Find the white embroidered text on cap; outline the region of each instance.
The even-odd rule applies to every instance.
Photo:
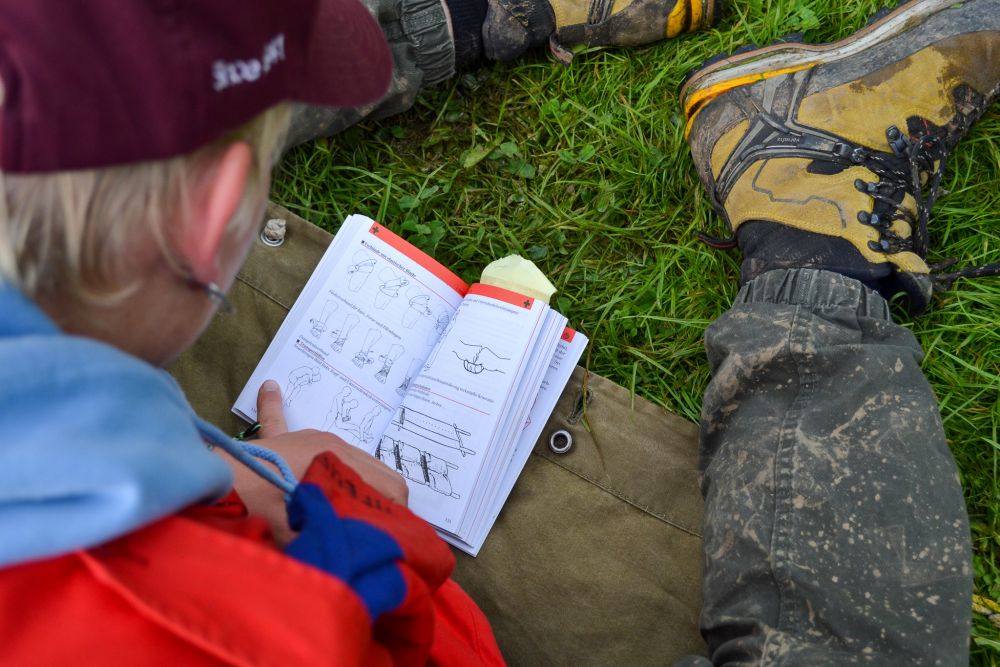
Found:
[[[217,60],[212,64],[214,82],[213,89],[218,92],[235,85],[255,81],[268,72],[272,66],[281,61],[285,60],[284,39],[284,33],[279,33],[263,46],[261,57],[234,61]]]

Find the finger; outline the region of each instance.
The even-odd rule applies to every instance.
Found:
[[[257,420],[261,424],[260,437],[269,438],[284,434],[287,430],[284,414],[280,386],[273,380],[267,380],[261,385],[257,399]]]

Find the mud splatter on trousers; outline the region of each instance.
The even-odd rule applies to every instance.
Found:
[[[706,502],[704,537],[704,605],[701,622],[711,659],[688,658],[681,665],[835,665],[864,663],[890,665],[967,665],[972,584],[970,532],[956,467],[946,443],[936,400],[920,368],[922,352],[912,333],[892,321],[885,300],[858,282],[833,273],[804,269],[771,271],[744,286],[731,309],[708,328],[705,338],[713,378],[705,394],[700,432],[701,485]]]

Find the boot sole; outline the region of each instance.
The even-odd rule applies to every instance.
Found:
[[[719,95],[735,88],[755,83],[773,77],[848,58],[885,40],[903,33],[937,13],[957,4],[956,0],[911,0],[880,17],[859,30],[839,41],[822,44],[808,44],[780,39],[776,43],[718,59],[712,59],[690,74],[681,86],[680,95],[689,130],[694,117],[705,104]]]

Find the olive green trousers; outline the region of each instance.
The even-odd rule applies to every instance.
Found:
[[[701,528],[703,511],[697,472],[698,428],[601,377],[577,367],[478,558],[458,553],[455,577],[489,617],[501,648],[510,665],[612,665],[617,666],[668,665],[687,654],[706,654],[698,629],[702,582]],[[229,410],[328,244],[330,234],[273,205],[268,214],[288,221],[286,241],[275,249],[257,242],[229,295],[237,312],[218,315],[200,341],[171,368],[199,414],[234,434],[245,427]],[[549,441],[558,430],[571,434],[572,446],[564,455],[550,450]]]

